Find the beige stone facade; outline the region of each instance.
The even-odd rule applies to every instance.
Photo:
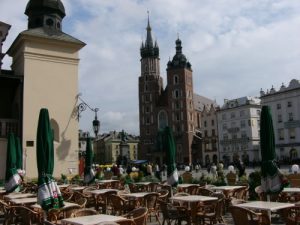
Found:
[[[54,133],[54,158],[55,162],[54,173],[54,177],[59,177],[62,173],[67,174],[71,168],[77,174],[78,165],[78,124],[76,117],[78,86],[78,78],[79,50],[86,44],[62,32],[59,28],[43,27],[43,24],[32,24],[29,29],[20,33],[8,50],[8,54],[12,59],[12,67],[13,74],[21,77],[23,82],[21,95],[22,99],[20,114],[18,119],[23,149],[24,159],[24,167],[27,177],[32,178],[37,177],[36,152],[36,135],[39,112],[41,108],[48,108],[52,127]],[[48,23],[49,18],[45,15],[39,15],[46,18]],[[34,10],[27,7],[25,11]],[[50,15],[52,9],[47,7]],[[1,166],[1,170],[6,167]],[[31,1],[27,4],[30,5]]]

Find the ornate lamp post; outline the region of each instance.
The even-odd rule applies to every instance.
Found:
[[[97,117],[97,113],[99,110],[99,108],[93,108],[86,103],[85,101],[80,98],[80,95],[78,95],[78,99],[82,102],[77,106],[77,116],[78,122],[81,115],[80,114],[88,108],[92,111],[95,112],[95,117],[93,121],[92,120],[93,130],[95,134],[95,138],[96,138],[100,129],[100,122]]]

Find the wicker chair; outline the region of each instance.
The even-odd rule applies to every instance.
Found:
[[[65,191],[61,192],[61,193],[64,200],[65,201],[71,201],[73,196],[73,193],[69,191]]]
[[[270,219],[268,215],[263,213],[257,213],[251,210],[244,208],[236,206],[231,206],[229,209],[233,218],[234,224],[249,225],[254,225],[252,224],[261,225],[270,225]]]
[[[191,195],[196,195],[197,194],[199,185],[194,184],[196,185],[191,185],[187,187],[182,188],[183,192],[189,193]]]
[[[285,208],[281,210],[280,209],[280,213],[282,217],[286,224],[287,225],[296,225],[300,223],[300,206],[293,206],[291,207]]]
[[[228,185],[235,185],[236,183],[237,177],[236,173],[234,173],[230,171],[226,176],[227,181]]]
[[[38,224],[42,224],[42,214],[39,213],[25,206],[11,206],[9,209],[9,217],[13,218],[13,224],[18,225],[27,225]],[[8,224],[11,224],[9,221]]]
[[[97,215],[98,213],[96,210],[84,208],[85,209],[81,209],[76,211],[72,213],[71,217],[77,217],[86,216],[93,215]]]
[[[159,197],[159,194],[157,193],[151,193],[144,196],[143,200],[144,208],[145,206],[148,210],[148,215],[151,223],[151,217],[153,213],[159,223],[160,224],[158,212],[157,205],[157,201]]]
[[[123,215],[123,217],[127,217],[126,218],[134,220],[134,222],[138,225],[146,225],[147,216],[148,212],[148,209],[144,207],[140,207],[140,208],[135,209],[131,211],[125,215]]]
[[[121,185],[121,182],[118,180],[114,180],[110,182],[110,188],[115,189],[120,189]]]
[[[106,193],[97,195],[95,204],[95,208],[97,211],[101,209],[102,213],[106,213],[108,208],[109,208],[109,203],[108,198],[109,200],[110,196],[114,194],[115,196],[117,193],[117,191],[112,190],[107,192]]]
[[[0,212],[4,213],[3,214],[4,223],[5,225],[7,220],[8,221],[10,220],[9,215],[9,211],[10,207],[5,201],[1,200],[0,201]]]
[[[85,207],[87,203],[87,199],[83,197],[81,198],[76,199],[75,203],[79,205],[81,209],[82,208],[86,208]]]
[[[181,175],[182,177],[183,183],[192,183],[193,177],[192,178],[192,173],[190,172],[185,172]]]
[[[60,214],[62,217],[63,218],[70,218],[74,212],[82,208],[78,205],[71,205],[73,206],[68,206],[63,208],[60,210]]]
[[[206,188],[200,187],[198,187],[197,190],[196,194],[199,195],[208,196],[210,196],[215,193],[213,191]]]
[[[50,222],[54,222],[56,225],[57,223],[60,218],[60,210],[58,209],[52,208],[54,209],[50,209],[47,213],[47,220]]]
[[[51,222],[47,220],[46,219],[43,223],[43,225],[56,225],[56,224]]]
[[[179,206],[174,206],[171,204],[164,201],[159,201],[160,208],[163,216],[163,221],[162,225],[164,225],[164,224],[166,221],[168,225],[171,225],[173,220],[174,221],[181,225],[181,221],[186,221],[188,225],[189,223],[190,225],[190,214],[188,210],[188,208]]]
[[[115,215],[121,215],[130,211],[134,209],[136,205],[135,204],[135,200],[134,202],[129,200],[127,200],[118,195],[112,194],[111,196],[110,194],[109,201],[110,202],[112,209],[112,214]]]

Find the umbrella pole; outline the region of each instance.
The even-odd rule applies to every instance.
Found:
[[[271,210],[269,210],[267,211],[270,221],[271,224]],[[270,194],[267,194],[267,202],[270,202]]]

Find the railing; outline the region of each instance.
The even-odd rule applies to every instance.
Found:
[[[6,138],[10,132],[12,132],[16,134],[18,134],[18,120],[12,119],[0,119],[0,138]]]

